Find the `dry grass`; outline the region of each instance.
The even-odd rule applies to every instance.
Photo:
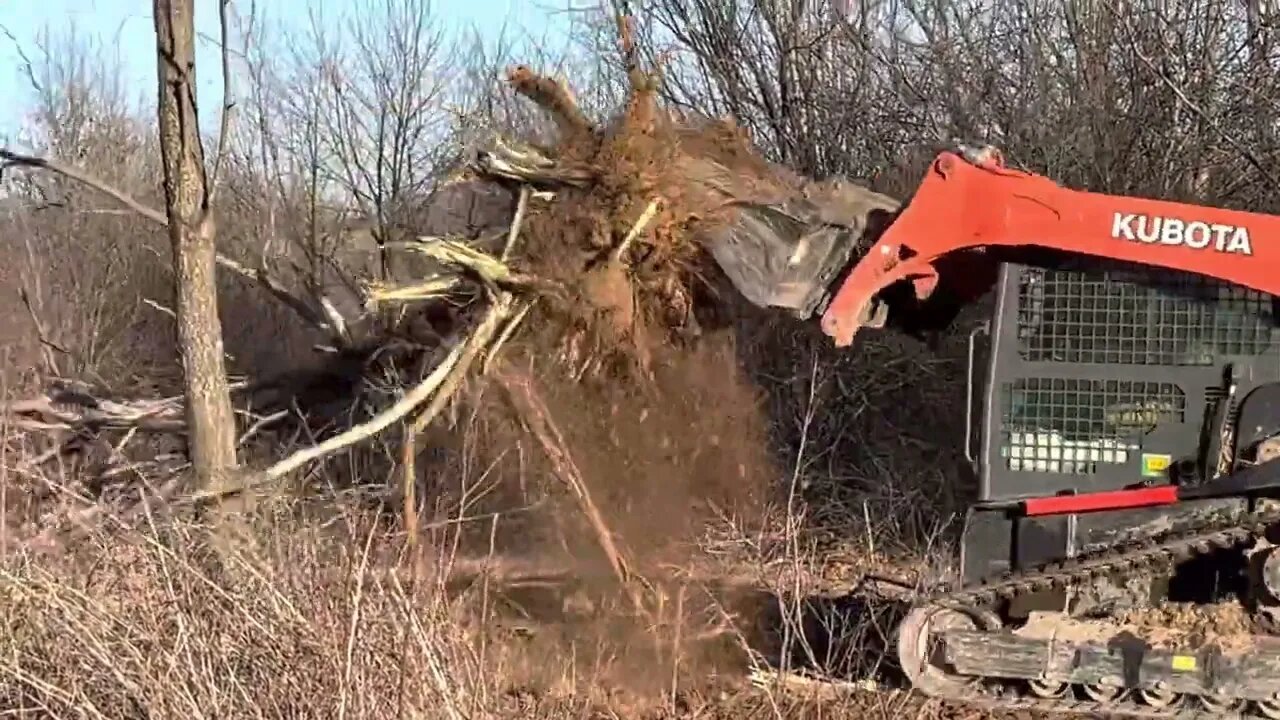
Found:
[[[0,595],[6,618],[0,640],[0,705],[33,717],[151,718],[186,717],[580,717],[669,717],[773,715],[780,700],[743,682],[744,659],[725,661],[746,637],[702,638],[708,652],[698,658],[689,637],[681,643],[677,624],[648,629],[667,641],[654,648],[612,614],[608,598],[591,598],[551,585],[504,579],[500,573],[475,574],[452,553],[450,532],[439,532],[427,546],[427,573],[415,589],[400,555],[403,538],[368,510],[269,500],[247,515],[213,521],[150,516],[134,528],[102,529],[60,553],[40,558],[11,554],[0,570]]]
[[[259,546],[218,553],[210,545],[210,527],[180,524],[109,537],[99,534],[53,562],[11,564],[2,575],[7,616],[3,692],[6,707],[27,710],[41,708],[55,716],[74,712],[93,717],[221,717],[258,715],[390,717],[398,708],[445,717],[476,701],[460,686],[475,659],[463,652],[441,605],[415,600],[393,576],[380,577],[374,572],[382,562],[362,555],[359,542],[284,532]],[[396,683],[402,672],[428,681],[410,683],[402,696]]]
[[[39,717],[869,717],[901,711],[906,699],[877,694],[803,702],[749,685],[747,671],[779,662],[841,670],[857,678],[878,677],[885,659],[865,650],[883,646],[891,617],[859,608],[801,599],[848,589],[862,572],[890,572],[920,556],[911,525],[895,529],[865,522],[927,491],[899,486],[876,495],[858,491],[823,469],[839,408],[823,406],[820,372],[770,386],[772,407],[796,410],[773,426],[777,453],[794,471],[777,479],[772,501],[752,517],[707,514],[654,591],[663,606],[638,620],[592,558],[591,541],[570,533],[567,553],[545,553],[548,527],[575,525],[573,505],[550,503],[531,466],[518,478],[486,465],[485,429],[478,416],[461,414],[457,443],[431,442],[423,481],[428,503],[420,583],[414,588],[396,515],[366,492],[345,491],[342,477],[365,468],[394,467],[377,445],[337,457],[318,469],[318,496],[263,498],[245,513],[204,517],[149,515],[97,525],[86,537],[49,553],[14,552],[19,523],[5,527],[0,590],[7,620],[0,637],[0,704]],[[16,516],[24,501],[38,506],[42,524],[65,523],[87,490],[75,468],[31,463],[40,448],[5,431],[1,501]],[[613,523],[627,507],[670,508],[672,500],[623,494],[602,501]],[[624,541],[643,540],[643,510],[635,522],[620,522]],[[714,435],[733,432],[729,419],[706,429]],[[534,457],[517,443],[507,455]],[[575,425],[571,432],[589,440],[590,429]],[[552,395],[549,402],[563,411],[566,398]],[[510,503],[519,485],[529,492]],[[514,553],[522,543],[535,552]]]

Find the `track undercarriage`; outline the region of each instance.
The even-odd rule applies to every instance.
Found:
[[[993,710],[1102,714],[1117,717],[1220,719],[1230,717],[1280,719],[1280,635],[1273,634],[1278,557],[1267,537],[1280,525],[1280,508],[1269,505],[1241,516],[1213,519],[1166,535],[1111,548],[996,579],[935,593],[919,600],[899,628],[898,653],[902,668],[915,689],[926,695]],[[1141,627],[1125,621],[1124,613],[1067,607],[1056,612],[1029,614],[1030,620],[1005,621],[1009,605],[1046,593],[1076,597],[1099,583],[1156,579],[1177,565],[1217,556],[1242,558],[1247,590],[1236,601],[1246,624],[1183,634],[1161,627]]]

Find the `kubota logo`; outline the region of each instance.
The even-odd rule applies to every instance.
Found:
[[[1197,249],[1211,248],[1219,252],[1252,255],[1251,237],[1246,227],[1196,221],[1188,222],[1179,219],[1115,212],[1113,220],[1112,237],[1145,244],[1182,245]]]

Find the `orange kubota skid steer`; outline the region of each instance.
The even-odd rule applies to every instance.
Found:
[[[926,694],[991,708],[1080,712],[1139,717],[1280,717],[1280,550],[1280,464],[1271,460],[1280,453],[1280,217],[1067,189],[1047,178],[1005,167],[997,150],[944,152],[935,159],[915,193],[846,272],[827,284],[834,292],[807,307],[838,346],[848,345],[861,328],[892,323],[895,313],[918,314],[932,303],[945,311],[994,292],[992,316],[970,335],[970,407],[962,443],[978,477],[978,496],[966,515],[960,573],[950,588],[921,597],[898,630],[899,661],[913,685]],[[1153,609],[1171,603],[1236,608],[1201,626],[1149,622]],[[987,360],[974,368],[979,343]]]

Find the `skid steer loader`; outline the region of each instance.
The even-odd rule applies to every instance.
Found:
[[[898,659],[913,687],[927,695],[998,710],[1061,711],[1135,717],[1280,717],[1280,503],[1280,393],[1280,217],[1069,189],[1041,176],[1006,167],[998,150],[941,152],[912,196],[843,272],[804,270],[835,290],[791,310],[820,318],[823,330],[841,347],[863,328],[892,325],[894,317],[949,313],[985,295],[994,294],[992,315],[970,334],[970,402],[962,444],[978,478],[978,494],[964,521],[960,575],[945,589],[918,598],[897,632]],[[1235,609],[1197,628],[1144,621],[1145,613],[1186,605]]]

